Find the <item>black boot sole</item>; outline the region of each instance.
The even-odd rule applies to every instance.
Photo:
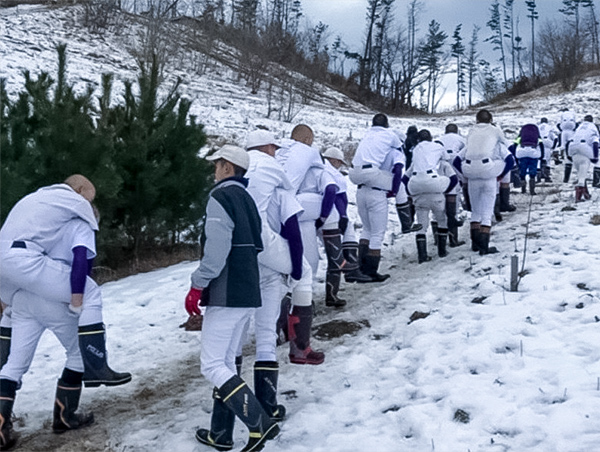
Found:
[[[125,384],[132,380],[132,376],[130,374],[129,376],[118,380],[83,380],[84,386],[92,388],[94,387],[98,387],[102,385],[109,386],[117,386]]]
[[[280,431],[280,427],[275,423],[259,438],[254,438],[250,437],[248,444],[243,448],[241,452],[255,452],[259,451],[263,449],[267,440],[273,439],[278,435]]]
[[[54,426],[52,430],[54,434],[62,434],[68,431],[75,430],[76,430],[87,427],[93,424],[95,421],[93,414],[90,414],[90,416],[88,420],[79,424],[75,427],[70,427],[70,428],[65,426],[55,427]]]
[[[233,442],[230,444],[219,444],[211,441],[207,436],[211,433],[206,429],[197,429],[195,436],[196,440],[201,443],[214,448],[219,451],[228,451],[233,449]]]

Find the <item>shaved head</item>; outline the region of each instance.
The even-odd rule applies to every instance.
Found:
[[[302,143],[308,146],[312,145],[314,138],[314,134],[312,130],[309,126],[302,124],[298,125],[292,130],[291,137],[294,140]]]
[[[94,199],[96,194],[96,190],[94,186],[91,181],[84,176],[79,174],[75,174],[68,177],[64,182],[64,183],[68,185],[76,192],[82,196],[91,203]]]

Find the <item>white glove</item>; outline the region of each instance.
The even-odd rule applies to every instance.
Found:
[[[81,314],[83,307],[83,306],[76,307],[71,304],[69,304],[68,309],[74,314],[78,316]]]
[[[285,283],[288,288],[288,292],[292,292],[295,287],[296,287],[300,280],[297,280],[291,277],[291,275],[285,275]]]

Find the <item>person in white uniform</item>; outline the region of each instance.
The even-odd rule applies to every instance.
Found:
[[[373,116],[372,125],[361,140],[355,153],[349,173],[350,180],[358,186],[357,197],[358,212],[363,224],[359,244],[359,259],[362,273],[372,277],[375,282],[385,281],[391,275],[387,274],[380,274],[378,270],[381,258],[381,250],[384,237],[387,228],[388,212],[388,198],[396,198],[400,185],[405,161],[401,151],[402,144],[396,133],[390,129],[388,119],[386,115],[380,113]]]
[[[560,121],[557,125],[557,127],[560,131],[558,146],[560,151],[560,156],[564,159],[567,144],[571,139],[577,127],[576,117],[575,114],[567,109],[561,113]],[[566,184],[569,180],[573,165],[572,162],[567,159],[565,162],[564,175],[563,180]]]
[[[322,238],[328,262],[326,276],[326,306],[343,307],[347,302],[338,296],[342,273],[344,273],[346,282],[357,282],[361,283],[372,282],[372,278],[361,273],[358,262],[358,243],[355,236],[353,224],[348,217],[347,208],[348,204],[347,189],[347,181],[340,171],[341,167],[346,165],[343,152],[338,147],[329,147],[323,154],[325,162],[325,171],[335,182],[338,188],[334,202],[335,206],[322,228]]]
[[[457,247],[466,243],[458,239],[458,228],[463,225],[463,221],[457,218],[458,210],[458,201],[461,191],[461,186],[458,184],[445,195],[445,208],[448,225],[448,243],[450,247]],[[457,155],[463,150],[466,145],[466,139],[459,134],[458,125],[451,123],[446,125],[445,130],[445,134],[435,140],[442,145],[445,151],[442,158],[451,165]],[[454,172],[461,183],[467,182],[456,170]]]
[[[404,184],[400,184],[396,198],[396,209],[401,227],[401,233],[406,234],[420,230],[421,226],[414,223],[414,207],[410,198],[407,192]],[[400,155],[402,159],[401,162],[404,167],[407,167],[406,162],[407,154],[405,151],[405,143],[407,138],[406,134],[398,129],[393,129],[394,132],[400,140],[402,146],[401,147]],[[412,159],[412,150],[410,155]]]
[[[88,275],[91,260],[96,256],[94,231],[99,228],[92,204],[96,191],[92,183],[82,175],[72,175],[63,183],[42,188],[20,200],[10,211],[0,231],[0,298],[6,307],[1,320],[4,334],[3,364],[0,374],[0,415],[1,431],[0,444],[12,443],[10,417],[16,389],[31,364],[38,341],[45,329],[52,330],[67,351],[67,363],[57,386],[53,430],[58,433],[88,425],[94,420],[92,414],[75,414],[79,402],[83,380],[89,386],[124,384],[132,379],[130,374],[113,372],[107,365],[103,324],[101,322],[101,299],[98,286]]]
[[[492,123],[492,115],[488,110],[482,109],[476,115],[476,124],[468,134],[466,147],[455,159],[453,164],[468,180],[468,187],[472,210],[471,217],[471,231],[472,251],[478,251],[482,255],[499,252],[496,248],[489,246],[491,228],[498,183],[507,175],[514,165],[514,158],[508,150],[508,143],[502,131]]]
[[[312,296],[312,272],[308,263],[303,257],[303,249],[298,217],[302,213],[302,209],[291,190],[291,185],[282,167],[275,158],[276,151],[280,146],[272,133],[264,130],[256,130],[248,134],[246,146],[250,160],[248,171],[245,176],[249,181],[247,189],[257,205],[262,222],[262,238],[264,249],[258,256],[262,306],[255,311],[256,360],[254,366],[255,394],[271,418],[277,421],[282,420],[285,414],[285,408],[277,403],[276,393],[278,380],[277,345],[277,321],[280,315],[281,300],[287,290],[306,295],[299,298],[310,299]],[[299,353],[296,349],[291,358],[292,362],[299,355],[304,356],[305,351]]]
[[[319,151],[312,147],[314,136],[312,129],[303,123],[294,127],[291,134],[291,139],[283,143],[274,156],[282,166],[291,184],[291,190],[295,195],[303,210],[299,218],[304,256],[311,266],[313,279],[317,272],[319,259],[317,232],[324,224],[334,207],[335,195],[338,189],[333,179],[324,172],[325,165]],[[292,292],[292,310],[288,317],[288,336],[290,340],[290,361],[299,364],[321,364],[324,360],[324,353],[311,349],[309,341],[313,315],[312,293],[296,290]]]
[[[591,199],[591,196],[588,190],[586,180],[591,164],[598,164],[599,135],[598,128],[593,122],[593,117],[590,115],[586,115],[583,122],[577,128],[571,139],[567,144],[566,151],[567,159],[573,160],[572,161],[577,173],[577,182],[575,188],[575,201],[580,202]]]
[[[555,155],[555,149],[558,142],[557,131],[549,123],[547,117],[542,117],[539,124],[537,124],[544,147],[544,153],[543,162],[546,162],[540,166],[540,173],[538,176],[538,183],[542,178],[547,182],[552,182],[551,175],[550,161]]]
[[[67,304],[71,310],[79,315],[79,342],[85,369],[83,380],[86,387],[96,387],[102,384],[109,386],[120,385],[131,381],[131,374],[115,372],[108,366],[105,341],[105,329],[102,319],[102,300],[100,288],[89,275],[92,261],[96,254],[94,232],[99,228],[90,200],[94,199],[96,191],[92,183],[82,175],[72,175],[64,183],[44,187],[20,200],[12,209],[0,231],[0,264],[2,268],[0,279],[0,299],[9,306],[15,293],[22,288],[47,300]],[[89,240],[71,249],[62,229],[72,218],[80,218],[87,226]],[[10,328],[10,315],[3,316],[1,326]]]
[[[215,162],[215,178],[216,184],[210,192],[206,210],[205,224],[201,239],[202,257],[198,267],[191,277],[191,288],[185,300],[186,311],[192,316],[201,314],[199,303],[205,306],[201,347],[201,373],[216,387],[213,391],[214,407],[211,420],[211,429],[198,429],[195,436],[198,441],[220,450],[228,450],[233,447],[232,434],[235,415],[249,428],[249,440],[243,451],[260,450],[266,441],[275,437],[279,432],[279,426],[264,409],[261,403],[238,373],[235,360],[249,322],[256,309],[261,307],[260,281],[257,255],[262,251],[261,228],[261,218],[254,201],[245,188],[248,181],[243,177],[249,166],[249,157],[245,149],[227,144],[206,159]]]
[[[445,150],[440,143],[433,142],[431,134],[428,130],[424,129],[418,132],[418,144],[414,147],[412,163],[408,169],[403,179],[411,196],[416,209],[417,223],[423,226],[423,230],[416,235],[416,241],[419,264],[431,260],[427,254],[426,233],[428,228],[430,211],[433,214],[436,227],[434,231],[439,257],[445,257],[447,253],[446,247],[448,231],[448,224],[445,209],[445,193],[453,189],[458,184],[458,178],[450,164],[444,158]]]

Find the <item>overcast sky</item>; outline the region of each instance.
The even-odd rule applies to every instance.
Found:
[[[338,33],[354,52],[361,49],[366,25],[365,20],[368,0],[302,0],[303,10],[306,16],[315,24],[321,21],[329,25],[333,40]],[[442,28],[450,37],[458,24],[463,23],[463,37],[467,42],[474,24],[481,26],[480,39],[482,41],[491,34],[485,24],[489,19],[489,10],[492,0],[424,0],[425,8],[419,22],[423,34],[429,22],[434,19],[442,25]],[[562,5],[562,0],[538,0],[537,4],[541,22],[550,17],[563,17],[557,12]],[[514,4],[516,13],[520,18],[519,30],[525,42],[529,43],[530,30],[524,0],[516,0]],[[406,24],[405,16],[409,0],[396,0],[396,23]]]
[[[492,44],[483,42],[491,33],[485,22],[489,21],[491,0],[424,0],[425,8],[419,20],[420,37],[425,34],[429,22],[434,19],[440,23],[442,28],[449,36],[447,43],[450,44],[452,35],[457,25],[462,23],[462,33],[463,41],[466,45],[470,39],[474,23],[481,27],[479,34],[479,52],[493,65],[499,64],[499,53],[492,50]],[[362,52],[363,41],[366,25],[366,13],[368,0],[302,0],[304,14],[311,24],[316,25],[320,20],[329,26],[330,44],[339,34],[351,51]],[[548,19],[561,19],[565,17],[557,11],[562,5],[562,0],[538,0],[537,5],[540,17],[536,24],[537,28]],[[525,0],[514,0],[515,16],[519,18],[518,32],[523,37],[524,47],[530,47],[530,21],[526,16]],[[446,108],[455,105],[455,85],[453,77],[448,77],[441,87],[447,92],[439,107]],[[395,24],[406,25],[406,13],[409,0],[396,0]],[[595,0],[598,8],[599,0]]]

